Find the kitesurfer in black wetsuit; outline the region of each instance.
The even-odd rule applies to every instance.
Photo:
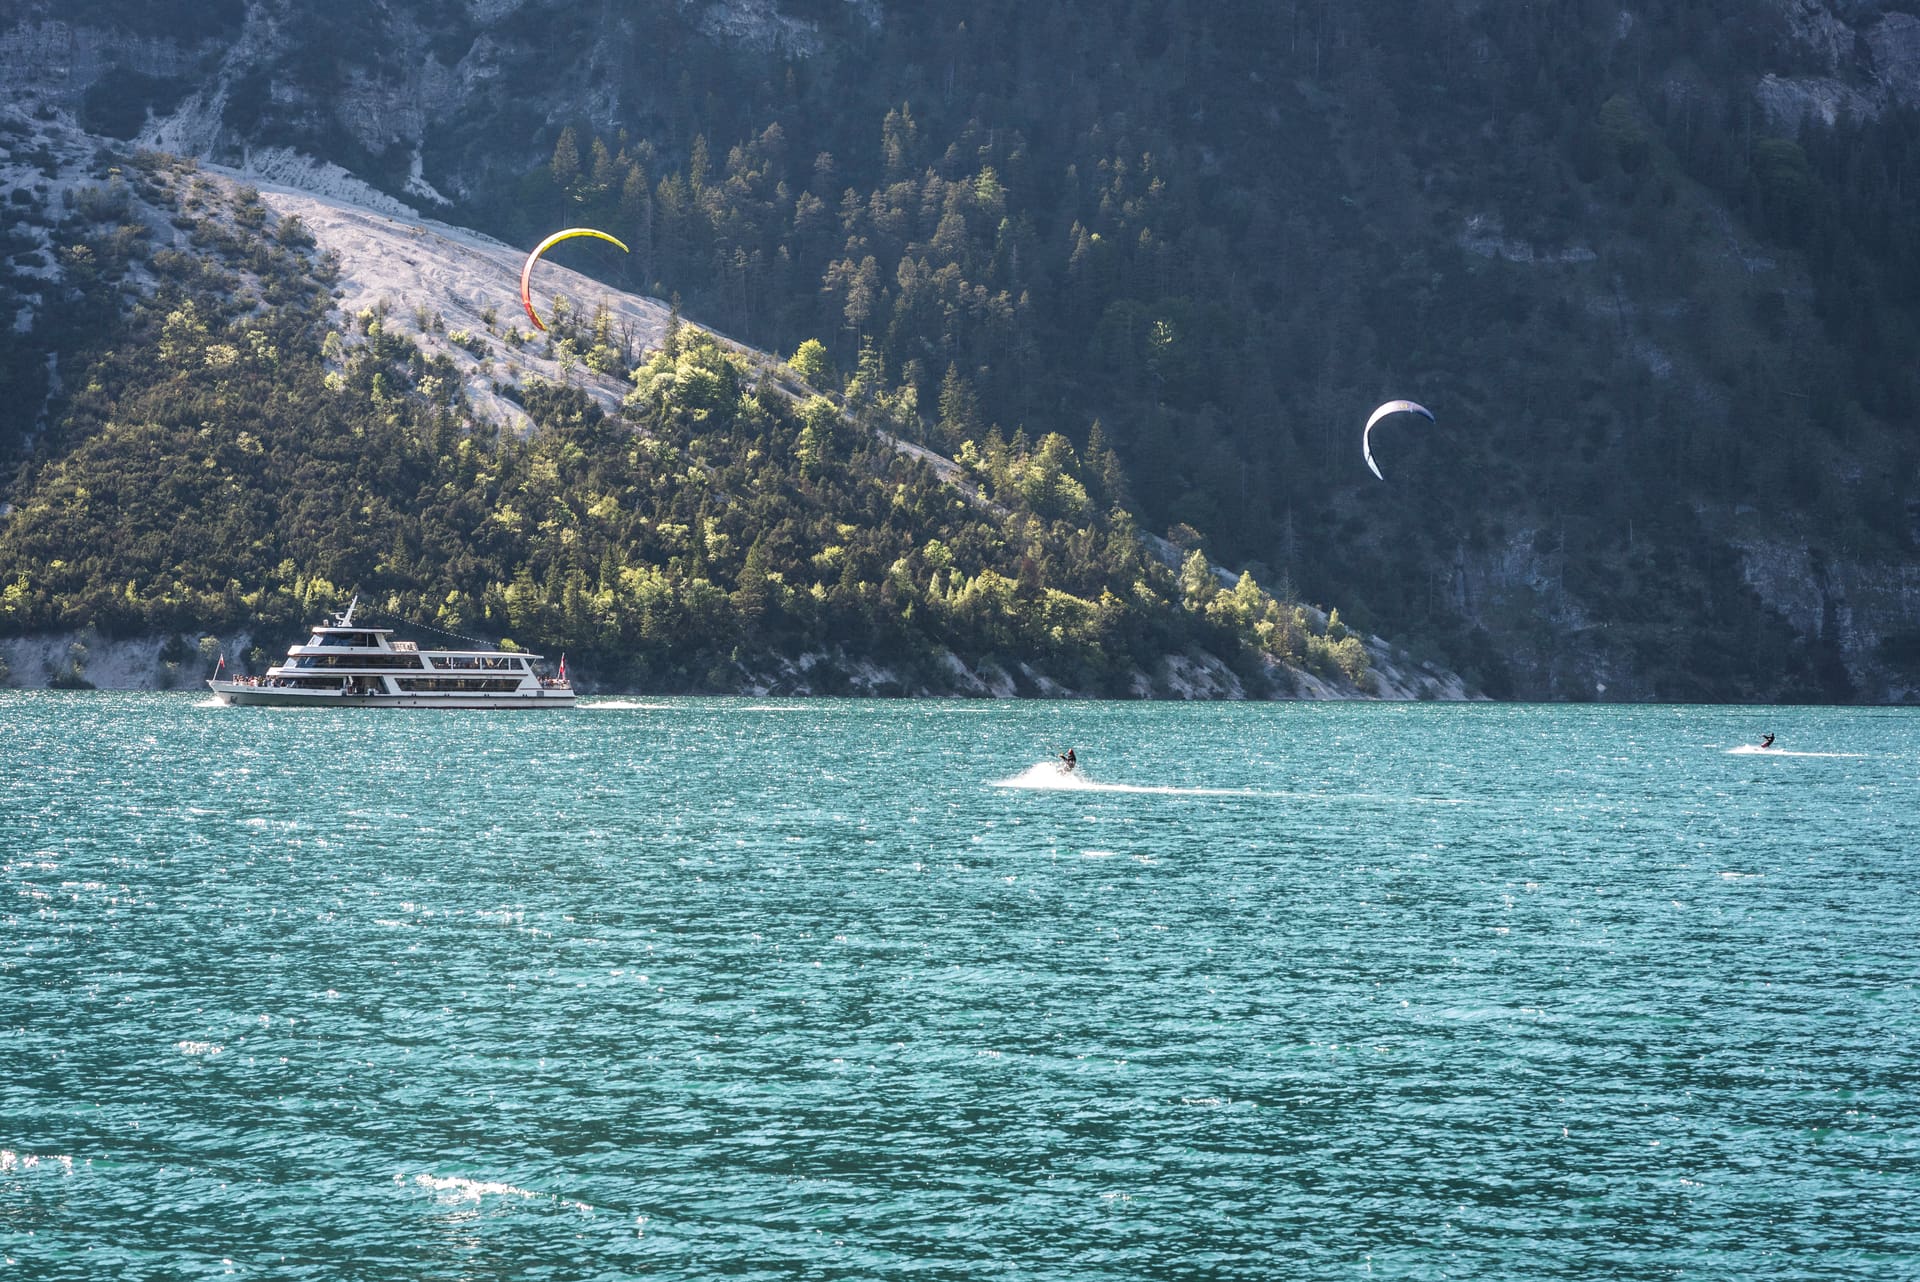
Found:
[[[1761,744],[1759,745],[1761,749],[1769,749],[1773,744],[1776,735],[1772,733],[1768,733],[1763,736]]]
[[[1070,773],[1077,767],[1077,760],[1074,748],[1069,748],[1064,754],[1058,754],[1063,766],[1063,770]]]

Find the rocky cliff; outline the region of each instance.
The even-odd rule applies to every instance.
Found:
[[[1384,631],[1435,613],[1456,667],[1467,650],[1507,693],[1555,698],[1824,697],[1914,699],[1919,611],[1907,588],[1916,535],[1857,537],[1844,528],[1856,502],[1895,508],[1917,483],[1897,460],[1883,477],[1847,457],[1877,433],[1900,433],[1897,397],[1872,405],[1845,381],[1848,334],[1835,326],[1850,281],[1824,279],[1797,226],[1818,210],[1822,139],[1853,121],[1899,121],[1920,106],[1920,17],[1911,6],[1828,0],[1752,0],[1749,13],[1720,15],[1752,52],[1641,64],[1643,35],[1674,16],[1630,5],[1592,30],[1566,14],[1543,40],[1594,40],[1593,62],[1618,84],[1475,119],[1476,137],[1441,137],[1383,77],[1385,37],[1361,8],[1295,5],[1262,55],[1291,69],[1238,69],[1269,98],[1258,129],[1215,122],[1209,104],[1233,96],[1166,89],[1206,57],[1228,66],[1231,17],[1134,21],[1107,81],[1063,71],[1060,115],[1095,119],[1082,139],[1132,139],[1150,102],[1184,112],[1195,181],[1168,196],[1217,221],[1130,239],[1123,264],[1056,175],[1016,171],[1066,125],[1040,116],[1020,122],[1034,141],[995,161],[1064,209],[1055,228],[1031,207],[1008,217],[995,257],[1033,258],[1042,239],[1087,241],[1035,287],[1093,293],[1118,281],[1158,280],[1168,292],[1206,244],[1243,238],[1283,266],[1242,289],[1314,310],[1313,326],[1235,313],[1237,381],[1284,385],[1269,403],[1212,404],[1166,428],[1163,405],[1144,411],[1127,459],[1144,481],[1264,440],[1266,420],[1291,416],[1296,441],[1249,466],[1221,465],[1164,489],[1160,527],[1191,511],[1246,525],[1238,559],[1288,565],[1294,538],[1272,515],[1313,490],[1332,490],[1306,542],[1326,557],[1358,547],[1323,594],[1369,593],[1412,542],[1363,497],[1316,478],[1333,452],[1319,444],[1362,384],[1425,378],[1456,397],[1449,428],[1517,444],[1541,405],[1528,373],[1583,342],[1573,381],[1586,404],[1552,424],[1571,467],[1613,452],[1691,486],[1659,526],[1610,513],[1570,525],[1554,505],[1582,507],[1577,479],[1547,490],[1531,457],[1490,516],[1450,516],[1378,609]],[[0,22],[0,74],[14,103],[119,139],[197,157],[265,185],[281,208],[320,196],[312,220],[388,218],[418,230],[390,261],[391,297],[444,314],[448,330],[482,334],[481,307],[417,251],[545,166],[563,126],[611,143],[649,127],[650,182],[679,172],[717,98],[889,61],[912,70],[955,116],[1003,110],[1050,13],[948,24],[875,1],[667,0],[587,13],[547,0],[342,4],[320,24],[304,0],[227,0],[163,21],[159,9],[104,3],[77,11],[29,0]],[[880,192],[969,170],[1006,132],[969,123],[863,194],[823,154],[813,223],[794,214],[794,241],[846,239],[845,260],[795,287],[848,302],[861,255],[894,233]],[[1758,441],[1736,470],[1786,477],[1777,488],[1822,490],[1823,513],[1796,511],[1755,532],[1756,494],[1711,479],[1726,449],[1688,448],[1703,424],[1734,424],[1759,396],[1793,399],[1794,441]],[[1175,398],[1202,363],[1168,317],[1124,301],[1089,313],[1095,348],[1151,372],[1124,394],[1138,402]],[[1514,77],[1484,6],[1419,5],[1406,18],[1429,24],[1435,78]],[[1101,173],[1098,220],[1152,201],[1128,188],[1130,158],[1055,139],[1054,159],[1072,175]],[[1687,176],[1672,149],[1729,120],[1742,140],[1701,165],[1754,167],[1717,194]],[[497,345],[452,350],[476,406],[509,422],[518,411],[493,391]],[[1234,185],[1235,163],[1299,167],[1302,203],[1282,209]],[[1425,328],[1512,328],[1511,350],[1447,352],[1404,319],[1417,311]],[[975,31],[1004,39],[1005,79],[968,82],[963,69]],[[1466,185],[1463,157],[1479,146],[1526,177]],[[900,344],[928,367],[922,405],[954,352],[915,335]],[[1326,169],[1246,141],[1267,131],[1299,140]],[[910,289],[883,254],[871,287],[884,303]],[[799,211],[801,178],[742,198]],[[477,236],[459,244],[492,272],[509,252]],[[1716,685],[1708,674],[1733,659],[1772,672]],[[717,245],[699,269],[746,274],[750,247],[724,263]],[[623,319],[640,342],[660,318],[637,301]],[[1019,405],[1084,425],[1095,409],[1033,406],[1023,389]],[[1033,350],[1030,332],[993,350],[1002,365]],[[1547,161],[1559,132],[1581,186]],[[1403,150],[1374,153],[1351,142],[1368,128]],[[383,286],[349,284],[356,309],[379,304]],[[1773,150],[1767,133],[1801,136],[1807,153]],[[1226,423],[1213,439],[1189,440],[1194,424]],[[804,122],[783,115],[797,152]],[[730,141],[715,135],[709,173]]]
[[[1772,120],[1797,128],[1810,119],[1831,127],[1844,114],[1860,117],[1877,116],[1889,108],[1920,106],[1920,16],[1905,12],[1880,12],[1874,7],[1845,4],[1837,0],[1775,0],[1785,24],[1788,46],[1804,64],[1803,69],[1765,73],[1755,88],[1756,98]]]

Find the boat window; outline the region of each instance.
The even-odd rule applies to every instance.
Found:
[[[472,677],[462,678],[404,678],[397,678],[397,684],[402,691],[410,693],[510,693],[518,688],[519,683],[513,680],[493,679]]]
[[[378,647],[378,642],[372,634],[358,633],[323,633],[315,632],[308,641],[309,646],[321,646],[351,648],[356,647],[363,648]]]

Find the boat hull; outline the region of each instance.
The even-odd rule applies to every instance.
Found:
[[[277,688],[210,680],[207,685],[222,703],[235,706],[431,708],[452,709],[554,709],[574,706],[577,696],[573,690],[544,688],[536,692],[510,692],[492,693],[452,692],[440,694],[346,694],[336,691]]]

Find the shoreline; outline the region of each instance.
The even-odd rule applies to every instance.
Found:
[[[740,679],[727,690],[636,688],[597,683],[590,672],[575,670],[582,697],[671,697],[698,695],[761,697],[861,697],[938,699],[1286,702],[1491,702],[1453,674],[1397,656],[1380,638],[1367,638],[1373,692],[1268,661],[1268,691],[1254,690],[1219,656],[1200,651],[1164,655],[1152,673],[1134,668],[1127,694],[1083,690],[1060,680],[1038,663],[983,655],[970,662],[946,649],[932,657],[945,678],[942,689],[904,669],[834,648],[787,656],[755,666],[733,665]],[[92,629],[0,638],[0,689],[77,689],[155,691],[203,689],[220,653],[227,654],[229,670],[247,671],[240,657],[257,644],[253,632],[108,639]]]

